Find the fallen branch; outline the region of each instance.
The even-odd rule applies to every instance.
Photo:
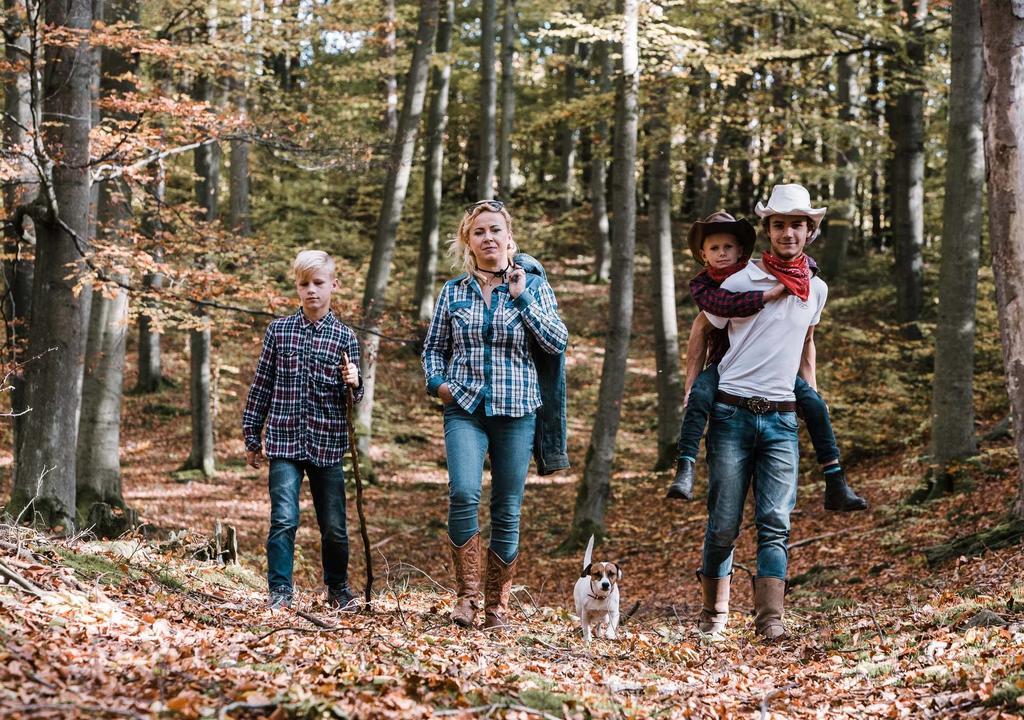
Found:
[[[794,542],[789,545],[789,550],[791,551],[797,548],[809,545],[822,540],[848,534],[859,528],[846,528],[817,535],[802,539],[798,541]],[[857,537],[877,530],[879,528],[867,528],[853,537]]]
[[[38,597],[44,597],[44,591],[16,572],[0,560],[0,575],[8,581],[13,583],[25,590],[34,594]]]
[[[760,705],[760,720],[767,720],[769,709],[769,702],[774,697],[798,686],[798,683],[792,683],[781,688],[775,689],[763,695]]]
[[[233,710],[239,709],[252,710],[264,710],[272,708],[277,708],[279,704],[276,702],[256,703],[252,703],[240,701],[235,701],[221,708],[218,712],[218,719],[223,720],[228,717],[228,713]]]

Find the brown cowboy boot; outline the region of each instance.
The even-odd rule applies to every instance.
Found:
[[[457,594],[456,603],[451,613],[452,621],[463,627],[473,627],[475,615],[481,606],[480,579],[480,536],[479,531],[461,546],[457,546],[449,539],[457,583]]]
[[[769,577],[753,578],[754,592],[755,620],[755,631],[765,642],[770,643],[780,641],[786,637],[786,629],[782,622],[785,589],[786,583],[784,579]]]
[[[485,620],[484,627],[490,629],[508,628],[508,606],[514,569],[520,558],[519,553],[511,563],[505,564],[492,549],[488,549],[485,588]]]
[[[707,577],[699,569],[696,574],[702,586],[703,596],[703,606],[698,619],[698,629],[704,633],[718,633],[724,630],[728,620],[731,574],[718,578]]]

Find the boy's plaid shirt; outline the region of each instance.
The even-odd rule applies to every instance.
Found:
[[[764,308],[764,291],[731,292],[720,288],[720,283],[711,278],[706,271],[702,271],[690,281],[689,288],[692,299],[699,309],[721,317],[749,317]],[[729,348],[728,329],[711,328],[707,338],[707,352],[705,365],[719,362]]]
[[[554,355],[565,351],[569,332],[559,316],[555,296],[548,283],[528,274],[528,287],[515,300],[510,296],[507,284],[501,284],[492,291],[490,308],[485,304],[477,281],[466,274],[446,282],[440,293],[424,344],[422,359],[428,392],[436,397],[439,386],[447,381],[456,403],[468,412],[474,412],[482,401],[486,414],[520,417],[536,410],[541,404],[537,375],[531,352],[531,339],[535,340],[543,351]]]
[[[339,367],[347,354],[350,362],[360,365],[359,346],[354,333],[330,312],[315,323],[308,320],[300,309],[296,314],[272,321],[265,334],[262,349],[243,414],[243,428],[246,450],[255,451],[261,448],[261,433],[266,420],[266,457],[307,461],[322,468],[342,462],[349,445],[349,432],[346,417],[345,385]],[[354,400],[358,402],[364,393],[361,381],[357,388],[353,388]]]

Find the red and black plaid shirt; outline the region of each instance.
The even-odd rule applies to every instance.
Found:
[[[699,309],[720,317],[749,317],[764,308],[764,291],[733,292],[721,289],[720,283],[711,278],[706,271],[702,271],[691,280],[689,286],[691,297]],[[708,341],[706,365],[719,362],[729,348],[728,327],[720,329],[714,328],[708,333]],[[812,257],[807,256],[812,275],[818,274],[818,268]]]
[[[308,320],[300,309],[296,314],[272,321],[265,334],[262,349],[243,414],[243,431],[247,450],[253,451],[261,449],[261,434],[266,421],[266,457],[307,461],[321,468],[341,463],[349,446],[349,432],[346,416],[345,385],[339,368],[346,352],[350,362],[359,365],[359,347],[354,332],[329,313],[315,323]],[[362,400],[363,385],[353,389],[354,401]]]

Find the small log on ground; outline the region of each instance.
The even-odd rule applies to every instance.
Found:
[[[923,551],[929,566],[934,566],[950,559],[962,556],[980,555],[986,551],[1009,546],[1024,541],[1024,520],[1012,520],[992,528],[945,543],[926,548]]]

